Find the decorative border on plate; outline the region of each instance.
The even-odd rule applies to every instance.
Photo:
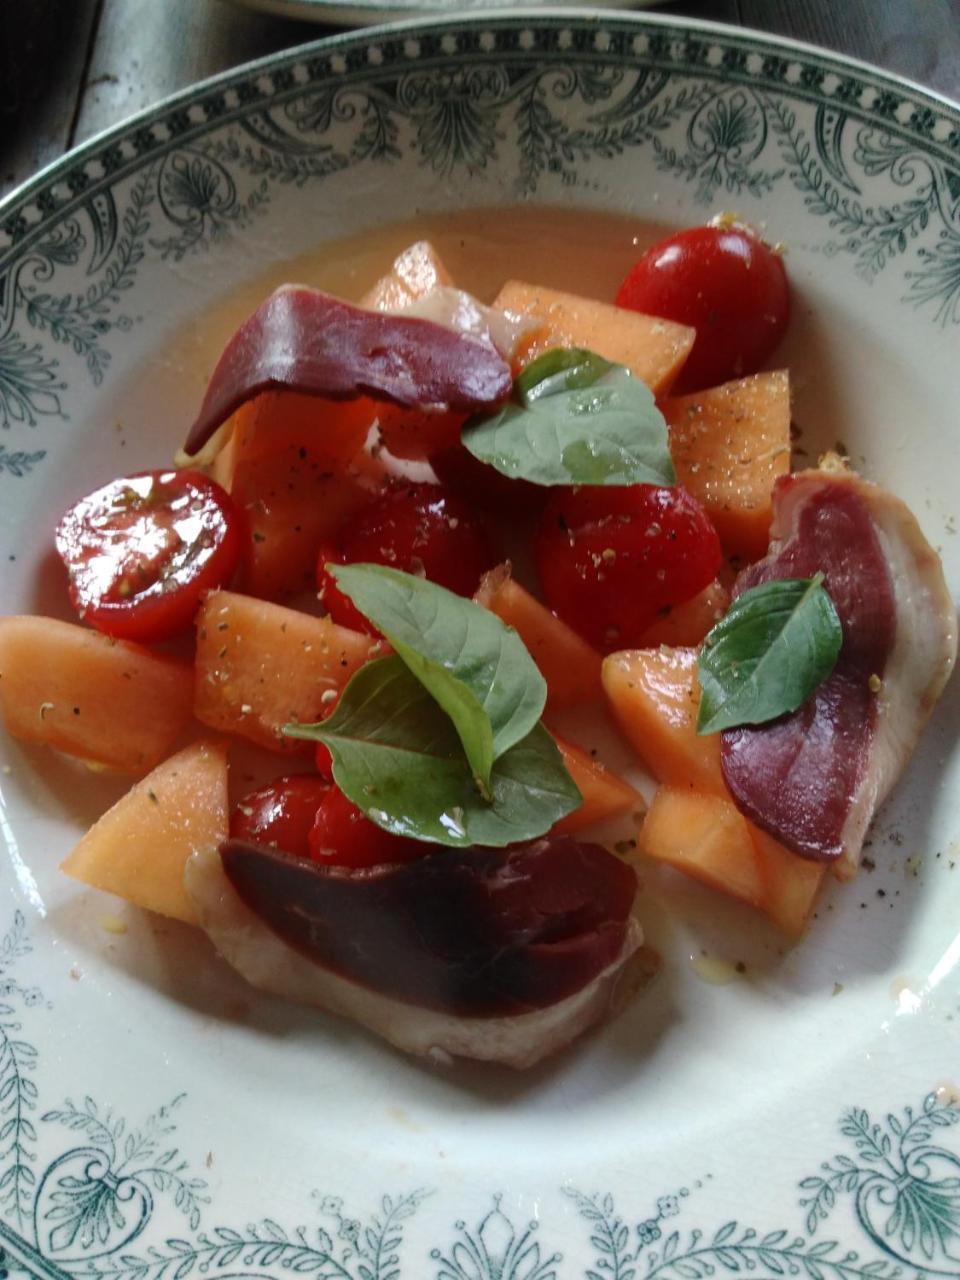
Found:
[[[354,1217],[340,1196],[327,1189],[313,1192],[311,1220],[289,1227],[270,1217],[254,1224],[205,1224],[216,1213],[207,1181],[175,1143],[183,1093],[135,1126],[90,1096],[49,1106],[33,1079],[40,1053],[23,1026],[46,1001],[39,989],[21,984],[17,972],[32,949],[20,911],[0,943],[0,1270],[5,1280],[20,1273],[43,1280],[183,1280],[200,1276],[234,1280],[275,1280],[293,1275],[326,1280],[524,1280],[705,1280],[716,1275],[803,1276],[808,1280],[893,1280],[910,1274],[960,1276],[960,1155],[943,1141],[960,1120],[960,1107],[934,1095],[877,1123],[863,1108],[849,1108],[839,1120],[844,1149],[798,1183],[802,1226],[762,1231],[736,1221],[690,1226],[692,1196],[704,1183],[663,1191],[651,1206],[625,1211],[610,1192],[585,1192],[567,1184],[557,1190],[573,1204],[585,1224],[583,1260],[568,1260],[540,1239],[543,1220],[516,1223],[503,1208],[500,1191],[470,1220],[457,1218],[447,1236],[429,1249],[429,1259],[406,1256],[405,1227],[434,1189],[416,1188],[383,1193],[367,1218]],[[857,1250],[823,1236],[822,1229],[841,1203],[851,1210],[861,1239]]]

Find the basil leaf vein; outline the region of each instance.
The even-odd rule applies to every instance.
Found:
[[[378,564],[330,565],[339,587],[388,639],[399,656],[452,720],[476,779],[488,795],[493,763],[535,727],[546,703],[546,682],[517,633],[490,611],[429,581]]]
[[[495,761],[491,774],[489,802],[481,798],[452,721],[397,654],[367,663],[349,680],[332,715],[320,724],[288,726],[290,736],[325,742],[331,752],[335,784],[375,823],[393,834],[456,847],[479,845],[499,847],[543,834],[583,801],[551,736],[539,723]]]
[[[559,348],[546,352],[523,371],[514,383],[514,399],[491,415],[472,419],[461,431],[462,443],[472,455],[506,476],[544,486],[579,484],[623,486],[641,483],[669,486],[677,482],[670,453],[667,425],[650,389],[623,366],[611,363],[587,350]]]
[[[808,579],[789,579],[767,582],[744,592],[705,638],[698,662],[701,697],[696,731],[702,735],[745,725],[762,724],[793,711],[803,704],[834,667],[842,645],[842,626],[835,607],[823,584],[823,573]]]

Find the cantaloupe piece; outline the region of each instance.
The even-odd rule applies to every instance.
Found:
[[[602,659],[599,653],[512,578],[509,565],[501,565],[485,574],[474,597],[476,601],[496,614],[505,624],[514,628],[535,660],[548,685],[548,706],[551,711],[600,696]]]
[[[720,766],[720,735],[698,736],[695,729],[700,696],[697,680],[697,652],[694,648],[629,649],[609,655],[603,662],[602,679],[609,706],[620,729],[657,780],[675,787],[687,787],[725,797],[727,793]]]
[[[223,745],[198,741],[156,767],[99,819],[69,854],[60,869],[87,885],[116,895],[137,906],[192,924],[199,923],[195,907],[183,888],[185,862],[196,849],[217,848],[228,832],[227,757]]]
[[[531,332],[516,354],[523,365],[554,346],[576,346],[591,350],[611,361],[625,365],[658,395],[666,392],[678,374],[692,347],[696,334],[693,328],[568,293],[511,279],[504,284],[493,305],[501,310],[543,321],[542,325]]]
[[[251,594],[274,600],[314,585],[319,544],[336,536],[345,521],[364,505],[384,481],[384,466],[363,447],[379,409],[370,399],[334,404],[320,398],[289,393],[267,393],[244,406],[234,415],[228,441],[213,463],[212,474],[230,492],[244,515],[245,545],[242,586]]]
[[[580,747],[554,734],[555,740],[563,758],[564,764],[584,798],[582,805],[554,826],[554,832],[572,833],[628,811],[642,812],[645,806],[643,798],[635,788]]]
[[[453,280],[434,246],[428,240],[421,240],[411,245],[401,252],[394,261],[391,271],[379,280],[361,299],[360,305],[369,309],[385,311],[401,310],[436,287],[452,286]]]
[[[719,580],[715,580],[689,601],[672,608],[643,634],[641,647],[674,646],[698,646],[712,628],[728,610],[730,601],[729,592]]]
[[[154,654],[140,645],[117,640],[75,624],[38,616],[14,616],[0,619],[0,712],[11,736],[41,744],[107,767],[134,774],[146,772],[168,754],[190,717],[192,704],[192,675],[188,664]]]
[[[803,933],[809,921],[817,895],[826,873],[825,865],[799,856],[785,848],[748,821],[748,827],[758,859],[764,886],[763,909],[773,923],[790,936],[796,938]]]
[[[730,800],[677,787],[662,786],[657,789],[639,834],[638,847],[641,852],[705,883],[715,889],[757,907],[764,907],[766,884],[746,821]]]
[[[293,722],[307,723],[317,721],[328,702],[323,695],[340,691],[358,667],[383,651],[382,642],[340,626],[331,621],[237,593],[222,591],[209,595],[197,619],[197,649],[193,708],[198,719],[216,730],[234,733],[273,750],[312,753],[315,745],[283,736],[282,727]]]
[[[671,450],[679,482],[703,504],[716,528],[727,555],[755,561],[767,551],[775,480],[790,470],[790,389],[787,371],[760,373],[686,396],[665,400],[661,406],[669,425]]]

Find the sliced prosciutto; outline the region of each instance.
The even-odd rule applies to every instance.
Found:
[[[821,571],[843,625],[843,644],[835,669],[799,710],[766,725],[723,731],[720,756],[725,780],[741,812],[782,844],[806,858],[832,862],[842,879],[854,875],[870,821],[903,769],[953,667],[956,655],[957,615],[944,581],[941,564],[906,505],[879,487],[834,466],[782,478],[776,485],[769,555],[739,576],[734,595],[771,580],[811,577]]]
[[[510,368],[491,342],[415,316],[368,311],[306,286],[285,285],[274,292],[234,333],[216,366],[199,413],[187,437],[183,452],[195,457],[219,427],[239,406],[266,390],[286,390],[343,401],[365,395],[411,408],[443,407],[466,413],[495,406],[511,392]]]
[[[354,1018],[409,1053],[438,1056],[461,1056],[525,1067],[568,1042],[610,1011],[622,969],[641,943],[641,932],[631,912],[637,886],[634,870],[597,845],[582,845],[569,838],[549,838],[510,850],[441,850],[408,864],[352,870],[321,866],[237,841],[195,855],[187,869],[186,886],[199,911],[201,923],[227,961],[256,987]]]

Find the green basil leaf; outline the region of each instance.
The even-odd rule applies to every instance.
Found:
[[[591,386],[602,375],[614,367],[611,362],[591,351],[581,348],[569,348],[555,347],[545,352],[520,371],[514,383],[514,392],[521,403],[528,406],[538,399],[565,391]]]
[[[433,583],[384,566],[363,564],[329,567],[339,587],[387,638],[399,656],[452,720],[480,788],[489,793],[492,763],[529,733],[541,716],[547,696],[546,682],[517,633],[503,624],[492,612]]]
[[[472,419],[461,431],[462,443],[473,456],[510,478],[519,478],[543,486],[578,484],[626,486],[643,482],[668,487],[676,482],[665,421],[648,387],[621,365],[612,365],[589,352],[556,350],[546,353],[523,372],[515,385],[515,398],[491,415]]]
[[[500,847],[539,836],[583,801],[550,734],[539,723],[496,761],[491,772],[490,803],[480,797],[452,722],[397,654],[365,664],[352,676],[329,719],[314,725],[290,725],[284,730],[291,736],[324,742],[332,752],[334,782],[367,817],[390,833],[456,847],[480,845]]]
[[[744,592],[705,638],[699,659],[701,695],[697,726],[697,734],[706,734],[744,725],[761,724],[798,709],[833,669],[842,646],[842,626],[835,607],[823,585],[824,577],[819,573],[810,579],[791,579],[768,582]]]

